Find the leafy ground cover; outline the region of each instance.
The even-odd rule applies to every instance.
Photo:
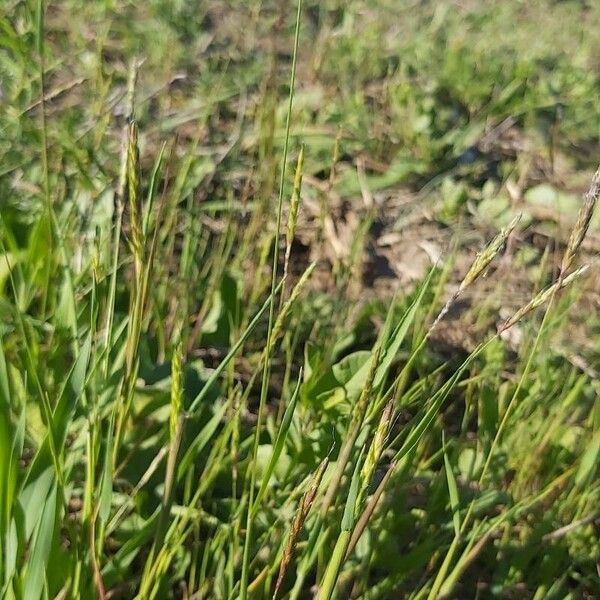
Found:
[[[600,6],[594,2],[304,1],[303,6],[274,2],[65,0],[60,2],[5,0],[0,9],[0,592],[1,598],[86,598],[593,598],[599,596],[600,440],[597,251],[600,239],[598,152],[600,137]]]

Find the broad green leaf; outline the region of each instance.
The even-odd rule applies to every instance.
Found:
[[[313,376],[318,367],[321,360],[321,353],[317,345],[309,341],[305,344],[304,351],[304,366],[303,370],[304,374],[304,383],[308,382]]]
[[[426,164],[410,159],[399,158],[394,160],[385,173],[374,175],[367,175],[366,180],[366,185],[371,192],[375,192],[393,186],[395,186],[404,181],[409,177],[423,172]],[[335,186],[337,193],[343,196],[360,195],[362,187],[357,175],[356,169],[341,172],[338,178]]]
[[[91,350],[91,332],[87,337],[69,374],[64,384],[55,409],[52,416],[52,428],[58,453],[63,451],[66,438],[77,404],[80,400],[84,390],[85,378]],[[27,474],[27,481],[35,479],[40,472],[45,469],[46,465],[52,462],[52,452],[50,443],[49,434],[47,434],[32,463]]]
[[[65,277],[61,286],[58,305],[56,309],[55,317],[56,323],[60,326],[73,332],[77,332],[77,324],[76,305],[71,284],[69,278]]]
[[[241,292],[239,279],[227,271],[222,274],[219,288],[214,292],[212,305],[202,325],[202,339],[204,343],[215,345],[225,345],[229,343],[231,336],[232,328],[238,323],[241,312]]]
[[[25,537],[28,541],[40,517],[44,504],[39,500],[47,497],[54,482],[55,477],[54,468],[50,461],[44,470],[37,474],[35,479],[28,481],[20,493],[18,500],[22,507],[24,518],[24,531]]]
[[[43,595],[46,577],[46,567],[54,534],[56,513],[57,488],[55,483],[44,501],[41,516],[34,537],[30,558],[28,562],[24,587],[23,600],[39,600]],[[39,497],[35,500],[39,502]]]
[[[345,357],[332,367],[333,374],[336,380],[345,391],[348,400],[351,404],[357,399],[364,385],[369,372],[371,353],[370,351],[358,351]]]

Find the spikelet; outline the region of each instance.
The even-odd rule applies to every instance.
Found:
[[[349,433],[361,426],[368,407],[368,401],[371,394],[374,381],[378,366],[379,366],[381,353],[381,346],[379,343],[374,350],[370,365],[369,372],[365,384],[362,389],[361,394],[354,408],[354,410],[349,428]]]
[[[382,454],[386,437],[389,429],[390,421],[394,402],[392,397],[387,403],[383,410],[379,423],[370,446],[364,463],[362,468],[361,477],[366,486],[370,482],[376,466]]]
[[[578,251],[586,235],[594,210],[596,204],[600,196],[600,166],[592,178],[590,187],[583,197],[583,203],[572,231],[563,258],[561,266],[561,277],[569,270]]]
[[[123,129],[119,179],[117,191],[117,210],[122,213],[127,181],[127,160],[128,146],[129,124],[134,117],[135,107],[135,92],[139,68],[142,64],[136,59],[130,65],[128,75],[127,90],[125,106],[127,121]]]
[[[304,157],[304,146],[302,145],[298,156],[293,189],[290,205],[286,231],[286,246],[284,262],[284,279],[287,275],[292,244],[295,234],[300,200],[302,184]]]
[[[284,579],[285,575],[293,557],[294,551],[303,525],[312,507],[322,479],[329,462],[329,457],[325,457],[321,462],[314,473],[308,488],[300,502],[294,517],[287,540],[285,545],[273,596],[273,600],[277,597],[279,591]]]
[[[141,267],[142,261],[142,251],[141,216],[139,186],[139,160],[138,137],[138,130],[136,122],[132,120],[129,124],[128,129],[127,162],[127,172],[128,198],[130,221],[130,233],[129,240],[131,251],[134,257],[136,266],[136,274]]]
[[[486,269],[505,243],[509,236],[521,218],[518,214],[510,223],[507,227],[503,228],[485,248],[480,252],[477,255],[469,270],[460,284],[459,288],[460,292],[473,283]]]
[[[170,411],[169,431],[171,441],[173,441],[176,435],[178,419],[182,411],[183,385],[182,370],[182,345],[180,341],[176,347],[173,354],[171,366],[171,388]]]
[[[546,303],[558,290],[568,286],[581,276],[588,270],[588,266],[585,265],[564,278],[559,280],[550,286],[541,291],[527,304],[521,308],[511,317],[504,322],[498,329],[498,334],[511,327],[528,314]]]
[[[270,345],[268,349],[269,354],[272,350],[274,345],[282,332],[285,320],[302,289],[310,277],[316,266],[316,262],[312,262],[304,272],[292,290],[289,298],[283,305],[274,324],[270,340]]]
[[[373,477],[374,472],[383,452],[386,438],[388,433],[391,422],[391,417],[394,404],[394,399],[392,396],[385,406],[381,415],[379,423],[374,435],[361,471],[361,487],[357,503],[357,510],[361,510],[367,491],[369,485]]]
[[[452,306],[467,287],[473,283],[486,269],[501,249],[520,220],[521,215],[516,215],[509,224],[509,225],[502,229],[484,249],[477,254],[469,270],[461,282],[458,288],[446,303],[433,322],[426,335],[429,336],[444,317]]]

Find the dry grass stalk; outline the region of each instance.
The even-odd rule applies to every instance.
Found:
[[[590,224],[596,204],[600,196],[600,166],[594,174],[590,187],[583,197],[583,204],[579,212],[578,218],[571,233],[561,265],[561,277],[563,277],[570,268],[577,253],[584,239]]]
[[[568,286],[585,273],[589,268],[586,264],[564,278],[560,279],[550,286],[539,292],[531,301],[521,308],[511,317],[504,322],[499,328],[498,333],[501,333],[514,325],[532,311],[545,304],[558,290]]]
[[[285,546],[273,595],[273,600],[276,598],[283,582],[287,570],[292,560],[295,548],[303,525],[312,507],[322,479],[329,462],[329,457],[325,457],[319,465],[313,476],[308,489],[301,500],[293,520],[286,544]]]
[[[478,279],[484,272],[504,245],[521,218],[521,215],[517,215],[506,227],[502,229],[484,249],[477,254],[469,270],[461,282],[457,290],[446,303],[427,332],[428,337],[466,288]]]

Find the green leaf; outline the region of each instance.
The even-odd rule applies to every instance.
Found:
[[[436,268],[432,268],[428,276],[421,286],[419,293],[415,299],[409,307],[396,327],[392,332],[388,340],[384,344],[379,366],[376,373],[374,381],[374,389],[377,389],[383,382],[393,361],[396,357],[405,338],[409,330],[413,323],[419,308],[423,302],[424,296],[430,284]]]
[[[150,180],[147,196],[147,200],[144,207],[143,228],[143,233],[144,237],[148,235],[150,219],[151,217],[159,171],[162,163],[166,146],[166,142],[162,144],[162,145],[159,153],[155,161]]]
[[[332,367],[332,372],[336,380],[345,391],[348,400],[352,403],[358,398],[367,378],[370,366],[371,351],[357,351],[345,357]]]
[[[575,479],[576,486],[581,487],[585,485],[589,482],[593,481],[597,467],[598,467],[600,455],[600,430],[595,432],[585,452],[582,457]]]
[[[113,490],[113,467],[112,460],[114,440],[114,421],[111,420],[106,437],[106,442],[104,452],[104,463],[99,498],[98,515],[102,523],[106,523],[110,514]]]
[[[448,457],[446,444],[444,435],[442,435],[442,441],[444,457],[444,462],[449,493],[450,505],[452,511],[455,534],[458,538],[460,531],[460,526],[461,526],[459,510],[459,499],[458,490],[451,464]]]
[[[307,381],[302,390],[302,398],[306,401],[329,409],[345,400],[347,404],[352,405],[358,398],[366,382],[371,366],[372,351],[357,351],[343,358],[329,369],[314,382]],[[432,269],[421,287],[417,296],[395,326],[393,322],[393,311],[390,310],[381,334],[381,343],[383,347],[378,368],[375,375],[373,389],[377,390],[379,386],[383,384],[393,362],[396,358],[409,330],[412,325],[436,269]],[[311,350],[310,355],[306,355],[305,364],[309,358],[314,361],[315,353]]]
[[[300,385],[302,380],[302,373],[300,372],[297,383],[289,403],[285,411],[276,439],[271,457],[267,467],[263,475],[260,488],[255,500],[252,511],[257,512],[271,477],[274,471],[282,452],[292,420],[295,410],[299,394]]]
[[[227,271],[222,274],[219,288],[214,292],[212,305],[201,327],[203,343],[210,345],[227,345],[230,341],[232,329],[238,324],[241,313],[241,288],[239,279],[233,276],[230,272]]]
[[[478,347],[473,353],[469,355],[458,369],[450,378],[432,397],[429,404],[429,408],[417,414],[411,423],[414,423],[406,439],[396,454],[394,460],[398,461],[405,456],[419,441],[431,425],[451,391],[455,388],[464,372],[474,359],[481,351],[484,347]]]
[[[362,458],[365,450],[364,445],[357,458],[348,493],[341,522],[341,530],[349,532],[354,527],[356,510],[357,509],[356,504],[358,495],[360,480],[360,474],[362,463]]]
[[[3,539],[4,565],[4,584],[0,591],[0,597],[4,598],[7,597],[6,592],[10,585],[13,577],[16,572],[17,560],[19,549],[19,544],[16,521],[15,519],[11,519],[9,527]]]
[[[426,165],[422,162],[400,157],[393,161],[386,172],[382,174],[366,175],[366,185],[371,192],[376,192],[400,184],[408,178],[413,175],[419,174],[425,171]],[[360,195],[362,187],[357,175],[356,169],[351,170],[344,171],[337,177],[335,188],[337,193],[344,196]]]
[[[44,506],[40,500],[47,497],[55,479],[53,466],[50,462],[44,470],[39,473],[36,478],[28,482],[20,492],[18,501],[22,507],[24,518],[24,529],[25,537],[28,541],[34,530],[34,529],[40,518],[41,513]]]
[[[46,567],[54,534],[56,513],[57,486],[54,484],[44,502],[40,520],[36,530],[30,557],[27,568],[24,589],[23,600],[39,600],[44,591],[46,576]]]
[[[91,351],[91,333],[89,333],[85,340],[69,376],[65,384],[53,415],[53,424],[57,443],[61,446],[63,445],[78,402],[81,398],[84,390],[85,379]]]
[[[271,298],[276,296],[279,292],[283,284],[282,280],[275,288],[274,293],[270,294],[261,307],[239,338],[213,372],[206,382],[201,390],[193,400],[188,410],[190,414],[194,412],[198,406],[204,399],[213,385],[231,360],[256,326],[263,315],[269,307],[271,302]]]
[[[3,346],[2,339],[0,336],[0,411],[8,413],[10,409],[10,400],[9,383],[7,367]]]
[[[321,353],[317,345],[309,341],[308,341],[304,348],[304,365],[303,369],[304,375],[304,382],[306,383],[310,381],[318,367],[321,360]]]
[[[63,452],[66,438],[77,404],[83,393],[86,373],[91,351],[91,332],[87,337],[69,374],[64,384],[55,409],[53,413],[51,425],[56,445],[57,452]],[[45,468],[49,463],[59,464],[56,456],[53,462],[49,431],[36,454],[27,474],[26,480],[30,481],[36,478]]]
[[[202,429],[191,443],[179,464],[178,469],[178,480],[183,477],[195,459],[208,443],[215,433],[221,422],[230,403],[225,402],[221,406],[217,408],[214,414],[208,422]]]

